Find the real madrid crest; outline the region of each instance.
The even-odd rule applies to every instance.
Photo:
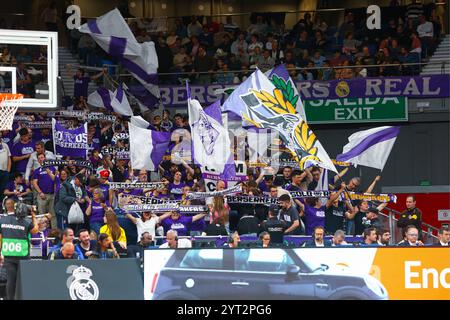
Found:
[[[93,274],[91,270],[83,266],[78,267],[73,265],[68,267],[67,271],[68,273],[72,272],[72,275],[68,278],[67,285],[71,299],[74,300],[98,300],[99,294],[99,289],[97,285],[91,278]]]
[[[345,81],[340,81],[336,86],[335,91],[336,95],[341,98],[348,96],[350,93],[350,89],[348,83]]]

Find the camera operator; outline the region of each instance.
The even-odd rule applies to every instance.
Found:
[[[18,203],[15,208],[15,215],[4,216],[0,217],[0,265],[4,260],[4,264],[7,274],[7,279],[6,292],[8,300],[15,300],[17,274],[20,260],[25,260],[30,258],[30,238],[32,233],[37,233],[39,230],[35,215],[36,211],[36,207],[27,205],[23,203]],[[27,216],[31,208],[31,222],[27,217]]]

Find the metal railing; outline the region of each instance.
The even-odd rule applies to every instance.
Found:
[[[450,63],[450,57],[447,61],[429,62],[411,63],[389,64],[363,65],[340,66],[330,67],[307,67],[285,68],[289,71],[317,70],[324,70],[347,69],[358,69],[388,67],[414,66],[431,65],[437,64],[442,66],[442,71],[445,72],[445,66]],[[162,73],[158,72],[158,76],[173,75],[181,75],[204,74],[212,74],[208,71],[202,72],[195,71],[197,72],[176,72]],[[230,73],[240,74],[241,73],[251,73],[256,69],[252,69],[232,70],[224,71],[218,70],[213,72],[213,74]],[[129,73],[122,73],[118,75],[121,77],[129,77],[133,75]],[[110,67],[119,67],[116,65],[104,65]]]
[[[394,216],[402,214],[400,212],[388,207],[385,207],[384,210],[388,211],[388,215],[380,211],[380,216],[385,218],[382,224],[387,224],[391,235],[390,244],[394,245],[404,239],[403,238],[402,229],[397,227],[395,223],[399,220]],[[429,224],[422,222],[422,226],[423,242],[428,244],[434,240],[438,239],[437,234],[439,230],[438,228],[434,227]]]

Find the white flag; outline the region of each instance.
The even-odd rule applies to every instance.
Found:
[[[141,128],[146,129],[149,127],[150,123],[148,122],[140,116],[132,116],[130,120],[132,124],[136,126]]]
[[[165,153],[170,142],[170,132],[163,132],[144,129],[134,125],[130,121],[129,123],[130,156],[131,164],[133,169],[156,171]]]
[[[212,169],[219,173],[224,172],[225,167],[229,160],[231,155],[229,134],[226,129],[220,124],[218,120],[207,114],[205,112],[197,99],[189,99],[188,100],[189,122],[191,130],[193,144],[194,158],[195,162],[203,167],[207,166],[210,170]],[[219,111],[218,117],[221,116]]]
[[[344,146],[343,153],[337,156],[335,160],[376,168],[383,170],[383,169],[395,142],[400,130],[400,126],[385,126],[371,129],[357,132],[348,137],[349,143]]]

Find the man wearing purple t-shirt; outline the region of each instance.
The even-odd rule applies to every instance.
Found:
[[[305,216],[305,233],[308,235],[313,233],[315,227],[319,226],[324,227],[325,225],[325,216],[326,206],[321,204],[320,198],[313,198],[312,200],[305,202],[304,206],[300,201],[303,212]]]
[[[36,130],[33,137],[35,141],[42,141],[44,144],[48,142],[53,140],[51,129],[47,128],[41,128],[43,129]]]
[[[180,213],[176,211],[172,211],[169,217],[167,214],[160,216],[160,223],[163,227],[165,233],[170,230],[176,230],[179,236],[187,236],[189,231],[190,224],[196,221],[205,217],[207,213],[202,213],[192,216],[188,216],[180,215]]]
[[[54,183],[55,179],[55,173],[56,171],[54,167],[40,167],[33,171],[31,180],[34,189],[38,194],[37,198],[38,210],[39,214],[51,213],[52,217],[52,225],[56,225],[56,218],[54,208],[54,193],[55,187]],[[39,154],[37,158],[38,159],[38,163],[42,166],[43,161],[46,159],[45,154]]]
[[[23,174],[26,172],[26,168],[28,160],[30,156],[34,151],[34,145],[31,140],[29,132],[27,128],[22,128],[19,130],[20,140],[12,147],[11,151],[12,159],[15,166],[14,171],[19,172]]]
[[[81,68],[76,71],[75,75],[73,75],[74,83],[74,95],[75,99],[76,99],[82,96],[86,98],[88,97],[88,89],[89,83],[91,80],[93,81],[97,79],[103,75],[105,72],[106,74],[106,69],[102,70],[103,71],[98,74],[93,76],[86,75],[84,69]],[[67,64],[67,68],[69,72],[70,74],[71,72],[71,66]]]

